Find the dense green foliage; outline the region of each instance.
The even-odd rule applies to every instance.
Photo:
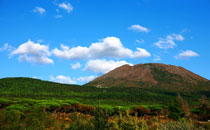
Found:
[[[157,119],[145,121],[142,117],[146,115],[149,116],[156,116],[160,114],[168,114],[165,110],[169,110],[169,116],[174,119],[181,119],[184,115],[179,103],[175,102],[172,103],[169,101],[177,99],[177,91],[164,90],[156,87],[144,88],[129,88],[125,87],[109,88],[98,88],[91,86],[68,85],[27,78],[6,78],[0,80],[0,129],[64,129],[65,126],[68,129],[77,130],[87,129],[92,130],[112,129],[117,130],[142,130],[155,129],[159,128],[164,129],[177,128],[181,127],[185,128],[197,128],[192,123],[186,122],[181,122],[177,124],[172,123],[166,124],[161,124],[159,127],[155,125],[153,126],[147,125],[151,122],[156,122]],[[192,93],[181,92],[180,95],[192,105],[200,106],[192,109],[192,111],[201,115],[203,119],[208,119],[210,115],[208,101],[209,97],[206,95],[207,99],[199,104],[198,100],[203,93],[201,91],[191,92]],[[66,121],[61,120],[57,121],[56,113],[73,113],[66,119],[70,119],[71,126],[66,126]],[[109,117],[113,117],[112,121]]]
[[[55,129],[59,127],[61,128],[61,126],[57,126],[59,125],[55,123],[55,119],[50,115],[50,113],[39,111],[41,110],[36,110],[30,111],[27,113],[23,113],[19,111],[15,110],[4,110],[0,111],[0,129],[3,130],[26,130],[24,129],[31,130],[42,130],[47,128],[51,128],[51,127],[55,128]]]
[[[136,105],[136,106],[140,105],[167,104],[173,99],[174,99],[178,92],[167,90],[159,89],[158,87],[144,88],[130,88],[126,87],[108,88],[98,88],[90,86],[69,85],[56,83],[34,79],[26,78],[7,78],[3,79],[0,79],[0,97],[9,98],[17,98],[50,99],[62,99],[62,100],[66,99],[75,101],[79,102],[83,104],[97,105],[99,100],[101,105],[110,106],[127,106],[127,107]],[[202,91],[190,92],[192,93],[182,92],[180,93],[184,99],[187,99],[190,104],[197,102],[201,95],[206,95]],[[5,100],[4,102],[6,102],[6,98]],[[207,96],[208,99],[208,95]]]
[[[184,118],[184,113],[181,108],[181,104],[176,100],[172,100],[168,107],[169,111],[169,117],[170,117],[176,120],[181,119],[183,116]]]

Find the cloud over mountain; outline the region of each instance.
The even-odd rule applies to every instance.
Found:
[[[89,70],[95,73],[103,73],[103,74],[108,72],[120,66],[127,64],[132,65],[132,64],[125,61],[120,61],[108,60],[104,59],[100,60],[101,59],[98,59],[94,60],[89,60],[86,65],[84,69],[85,70]]]
[[[133,50],[124,47],[119,38],[115,37],[107,37],[95,43],[93,43],[88,47],[76,46],[78,47],[69,48],[69,47],[62,44],[61,45],[61,49],[56,48],[51,52],[57,57],[67,59],[86,59],[93,58],[91,59],[106,58],[142,58],[151,56],[151,54],[146,50],[138,47],[136,51],[131,51]]]
[[[51,76],[50,79],[52,81],[61,83],[72,84],[76,84],[76,81],[72,80],[69,76],[59,75],[55,77]]]

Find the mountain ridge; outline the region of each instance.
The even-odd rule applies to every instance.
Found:
[[[161,64],[163,63],[147,63],[145,64],[137,64],[133,66],[128,65],[124,65],[117,68],[107,73],[102,76],[95,79],[86,84],[87,85],[101,87],[117,87],[121,86],[126,87],[149,87],[156,86],[163,87],[177,86],[177,89],[184,88],[186,88],[185,85],[192,87],[199,85],[208,84],[207,86],[209,86],[209,80],[202,77],[180,66]]]

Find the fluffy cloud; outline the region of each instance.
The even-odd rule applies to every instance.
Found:
[[[65,10],[69,13],[74,10],[73,9],[73,8],[71,4],[70,3],[62,2],[64,3],[59,3],[58,6],[59,7]]]
[[[196,57],[200,55],[195,52],[191,50],[185,50],[187,51],[183,51],[176,56],[174,57],[177,59],[189,59],[191,57]]]
[[[71,64],[72,69],[77,69],[81,67],[81,64],[78,62],[74,64]]]
[[[36,8],[32,11],[38,13],[42,15],[42,14],[46,13],[46,10],[44,8],[38,7],[34,7]]]
[[[29,40],[25,43],[21,44],[18,48],[14,50],[10,53],[10,57],[14,55],[19,55],[18,61],[19,59],[20,63],[21,61],[25,61],[41,64],[53,64],[53,60],[49,58],[50,54],[49,49],[49,47],[45,45],[41,45],[40,43],[35,43]]]
[[[85,77],[80,77],[76,79],[80,82],[88,82],[96,78],[96,76],[89,76]]]
[[[15,48],[13,47],[7,43],[5,43],[4,46],[0,47],[0,51],[11,51]]]
[[[59,75],[55,77],[51,76],[50,75],[50,80],[55,82],[69,84],[76,84],[76,81],[72,80],[70,77],[61,75]]]
[[[110,60],[108,61],[104,59],[100,60],[101,59],[97,59],[95,60],[89,60],[86,65],[84,69],[85,70],[89,70],[96,73],[106,73],[120,66],[127,64],[132,65],[132,64],[125,61],[116,61]]]
[[[116,58],[140,58],[149,57],[150,55],[150,53],[144,49],[140,48],[137,48],[136,52],[124,47],[121,42],[119,38],[113,37],[108,37],[98,41],[100,42],[93,43],[88,47],[83,47],[79,46],[71,48],[62,44],[61,45],[61,49],[59,49],[55,48],[52,52],[56,57],[68,59],[82,59],[95,58],[93,59],[100,58],[105,58],[109,57]]]
[[[133,54],[129,57],[134,58],[139,58],[148,57],[152,55],[147,51],[146,50],[141,48],[137,48],[137,51],[133,52]]]
[[[78,78],[74,78],[72,79],[71,77],[62,75],[59,75],[55,77],[54,76],[50,76],[50,81],[61,83],[68,84],[77,84],[77,80],[78,81],[82,83],[85,83],[90,81],[96,78],[96,76],[83,76],[85,77],[82,76]],[[36,78],[38,77],[34,77],[32,78]]]
[[[180,34],[176,34],[172,33],[174,34],[169,35],[165,38],[160,38],[159,41],[158,41],[153,44],[161,49],[165,49],[174,48],[176,46],[175,41],[183,41],[184,39],[184,37]]]
[[[149,30],[147,28],[140,25],[130,25],[132,26],[128,28],[128,29],[139,32],[149,32]]]

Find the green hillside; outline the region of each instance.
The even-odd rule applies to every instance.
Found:
[[[5,98],[22,98],[45,99],[66,99],[70,100],[77,101],[83,104],[93,105],[97,105],[99,100],[101,105],[120,106],[141,105],[166,104],[171,101],[171,99],[175,98],[178,92],[174,91],[167,90],[163,90],[156,87],[144,88],[129,88],[125,87],[103,88],[99,88],[91,86],[84,86],[74,85],[62,84],[35,79],[29,78],[5,78],[0,80],[0,97]],[[183,97],[188,100],[190,104],[196,103],[201,96],[204,95],[208,98],[210,98],[209,91],[201,91],[197,90],[199,91],[188,93],[190,92],[179,92]]]

